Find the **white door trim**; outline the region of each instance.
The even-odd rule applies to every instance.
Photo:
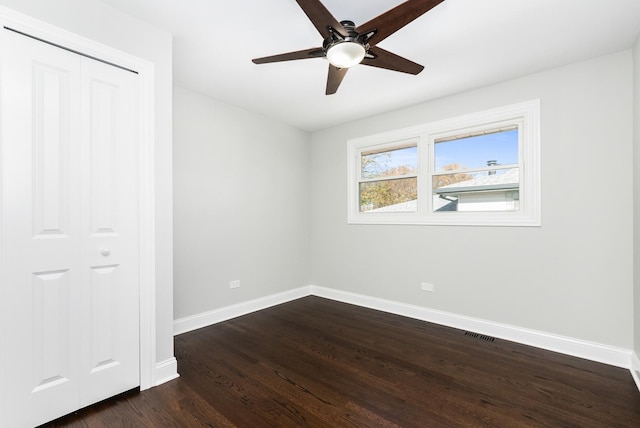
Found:
[[[139,76],[140,170],[140,229],[140,300],[140,389],[148,389],[156,384],[156,334],[155,311],[156,307],[155,272],[155,179],[154,90],[154,67],[152,63],[77,35],[4,7],[0,6],[0,26],[5,26],[43,40],[138,72]],[[4,299],[6,279],[0,276],[0,342],[0,347],[5,351],[0,353],[0,385],[5,385],[5,370],[10,370],[6,365],[8,350],[5,332],[11,321],[5,318],[5,305],[11,304]],[[0,217],[0,259],[0,272],[4,272],[4,259],[3,252],[10,249],[3,240],[4,220]],[[8,392],[3,386],[0,390],[0,414],[4,415]],[[0,181],[0,205],[2,202],[2,185]]]

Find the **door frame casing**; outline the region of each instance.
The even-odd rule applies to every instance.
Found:
[[[155,261],[155,175],[154,90],[154,65],[150,62],[83,37],[4,7],[0,6],[0,32],[8,31],[5,26],[53,44],[136,71],[139,79],[139,193],[139,277],[140,293],[139,297],[140,363],[140,386],[142,390],[155,386],[156,352],[156,321],[155,316],[156,302]],[[4,254],[11,246],[4,241],[3,194],[4,185],[0,173],[0,350],[0,397],[0,415],[6,415],[7,396],[10,392],[6,390],[7,355],[9,351],[6,332],[11,321],[6,316],[6,292],[7,282],[4,276]],[[0,139],[0,165],[3,160],[3,143]],[[4,426],[4,421],[0,416],[0,426]]]

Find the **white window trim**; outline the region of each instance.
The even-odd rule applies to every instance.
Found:
[[[538,99],[525,102],[388,132],[349,140],[347,146],[348,164],[348,224],[398,224],[421,225],[501,226],[541,226],[540,165],[540,103]],[[434,141],[441,138],[484,129],[494,128],[511,124],[517,124],[519,129],[520,207],[519,211],[505,212],[431,212],[431,167],[434,154]],[[385,148],[394,148],[408,141],[416,141],[418,148],[418,212],[405,213],[399,212],[372,212],[360,213],[359,208],[359,193],[360,153]]]

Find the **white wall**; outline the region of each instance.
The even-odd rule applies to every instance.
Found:
[[[311,159],[312,228],[311,243],[311,283],[317,285],[421,306],[629,349],[633,347],[633,299],[632,102],[632,53],[627,51],[441,99],[312,134]],[[528,100],[541,99],[542,169],[542,227],[483,227],[347,225],[346,140]],[[435,291],[429,294],[420,290],[420,281],[435,283]]]
[[[172,40],[170,34],[159,30],[114,9],[97,0],[0,0],[1,5],[140,58],[154,63],[155,79],[155,144],[156,188],[156,320],[156,362],[168,361],[173,358],[173,311],[172,256],[172,169],[171,165],[172,125],[171,121],[172,109]]]
[[[175,312],[176,319],[186,317],[307,285],[309,266],[309,134],[178,87],[174,87],[174,144]],[[240,288],[230,289],[228,283],[233,280],[241,280]]]

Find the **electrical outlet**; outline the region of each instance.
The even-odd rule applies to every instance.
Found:
[[[229,286],[230,286],[231,289],[240,287],[240,280],[233,280],[235,281],[231,281]]]
[[[423,291],[427,291],[430,292],[434,291],[434,285],[430,283],[426,283],[425,282],[421,283],[421,288]]]

